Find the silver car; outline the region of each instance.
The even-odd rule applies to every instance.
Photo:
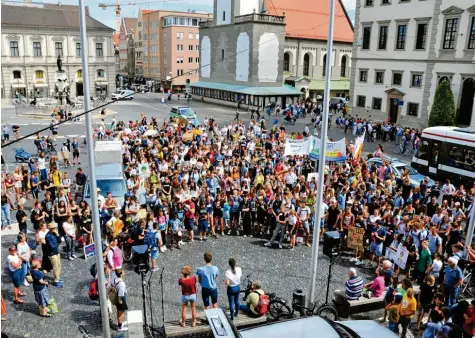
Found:
[[[385,327],[375,322],[370,320],[341,321],[335,322],[316,316],[302,318],[294,319],[248,329],[243,329],[239,331],[242,338],[261,338],[265,337],[280,338],[313,338],[317,337],[332,338],[373,338],[377,337],[386,338],[394,338],[399,337]]]

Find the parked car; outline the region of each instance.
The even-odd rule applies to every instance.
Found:
[[[112,94],[112,99],[115,100],[132,100],[134,97],[134,91],[130,90],[118,90]]]
[[[149,92],[149,87],[146,85],[140,85],[140,87],[138,89],[139,92]]]
[[[381,157],[374,157],[368,160],[368,165],[375,163],[378,168],[384,163],[382,162],[388,162],[392,173],[394,173],[399,184],[400,179],[405,170],[408,170],[411,184],[415,187],[419,186],[421,181],[427,176],[425,176],[419,173],[412,167],[408,164],[397,158],[393,158],[386,156]],[[435,182],[429,178],[429,182],[428,186],[431,187],[435,186]]]
[[[316,316],[298,318],[289,320],[276,322],[252,328],[238,330],[242,338],[259,338],[263,337],[282,338],[294,337],[305,338],[315,337],[336,338],[346,337],[349,338],[371,338],[375,337],[394,338],[399,337],[385,327],[372,320],[362,320],[332,321]]]
[[[186,106],[174,106],[176,107],[172,107],[170,113],[170,117],[178,118],[177,117],[185,118],[188,122],[189,123],[193,125],[199,125],[199,120],[198,120],[195,112],[190,107]]]

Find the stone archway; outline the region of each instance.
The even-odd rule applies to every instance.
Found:
[[[472,78],[468,78],[464,80],[462,85],[461,98],[457,119],[457,124],[462,125],[471,125],[471,122],[474,117],[473,114],[475,90],[475,80]]]

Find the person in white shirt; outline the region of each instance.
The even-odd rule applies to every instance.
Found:
[[[297,180],[297,176],[295,173],[295,169],[293,168],[291,168],[289,173],[285,176],[286,184],[290,189],[292,189]]]
[[[105,197],[101,195],[101,189],[99,188],[97,188],[97,198],[99,203],[99,207],[101,210],[104,206],[105,201]]]
[[[74,224],[73,223],[72,216],[69,216],[66,222],[63,223],[63,228],[65,233],[64,240],[65,238],[66,248],[66,254],[68,255],[68,259],[72,261],[77,257],[75,253],[75,243],[74,243],[76,236],[76,229]]]
[[[449,208],[452,204],[452,200],[453,196],[456,191],[456,190],[453,184],[450,183],[450,180],[447,179],[445,184],[442,186],[441,191],[443,195],[443,199],[448,201]]]
[[[240,283],[242,276],[242,272],[241,268],[236,266],[236,260],[230,257],[229,262],[230,269],[227,270],[225,274],[225,283],[227,286],[227,293],[229,302],[230,314],[231,320],[238,316],[239,310]]]

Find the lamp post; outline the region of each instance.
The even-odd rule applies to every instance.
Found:
[[[103,334],[104,338],[111,338],[109,323],[109,317],[107,305],[107,297],[105,283],[106,283],[102,256],[102,241],[99,215],[97,206],[98,201],[96,192],[97,188],[95,170],[95,160],[92,125],[91,113],[85,114],[86,120],[86,132],[88,152],[89,167],[90,171],[89,177],[91,202],[92,207],[93,225],[96,260],[96,269],[98,276],[98,284]],[[89,80],[88,49],[88,42],[86,34],[86,25],[85,0],[79,0],[80,31],[81,43],[81,55],[83,72],[84,106],[85,111],[89,111],[91,106]]]

